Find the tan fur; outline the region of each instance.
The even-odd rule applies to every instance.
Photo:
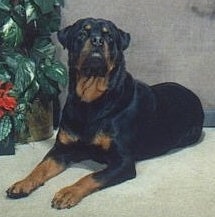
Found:
[[[62,129],[60,129],[57,136],[58,140],[63,144],[66,145],[77,142],[79,139],[77,136],[68,134],[67,132]]]
[[[108,88],[108,79],[103,77],[92,77],[88,78],[83,76],[78,79],[77,78],[76,91],[77,95],[81,98],[81,100],[86,102],[90,102],[100,97]]]
[[[107,151],[110,147],[111,146],[111,142],[112,140],[110,136],[109,138],[109,136],[102,133],[100,133],[96,135],[92,142],[93,144],[97,146],[102,148],[102,149]]]
[[[107,69],[107,74],[109,74],[113,69],[115,65],[113,61],[110,60],[110,55],[108,45],[105,41],[104,46],[104,52],[107,66],[108,70]]]
[[[97,190],[101,187],[101,183],[97,182],[93,177],[92,174],[91,174],[84,177],[77,182],[73,185],[66,187],[62,189],[57,193],[56,194],[52,202],[52,206],[56,208],[62,209],[65,208],[69,208],[76,205],[78,203],[86,196]]]
[[[8,191],[13,193],[15,194],[24,193],[28,194],[30,193],[38,187],[44,184],[45,182],[46,181],[55,176],[64,170],[65,168],[52,159],[46,159],[37,166],[26,178],[14,184]]]
[[[83,63],[91,51],[92,47],[90,40],[88,39],[85,43],[85,44],[80,54],[79,60],[78,61],[76,65],[76,67],[80,72],[81,68],[81,67]]]

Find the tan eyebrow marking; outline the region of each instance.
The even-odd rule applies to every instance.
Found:
[[[92,26],[89,24],[88,24],[84,26],[84,29],[87,30],[91,30]]]
[[[103,27],[102,30],[103,33],[108,33],[110,31],[105,27]]]

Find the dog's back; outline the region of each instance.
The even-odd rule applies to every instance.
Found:
[[[136,158],[138,159],[142,159],[158,155],[165,153],[170,150],[176,148],[184,147],[192,144],[198,141],[201,136],[203,123],[204,115],[201,103],[199,99],[193,92],[186,88],[178,84],[169,82],[167,83],[163,83],[151,86],[151,97],[153,94],[154,100],[154,111],[148,115],[150,115],[150,119],[147,124],[143,124],[142,133],[143,138],[144,136],[144,144],[139,144],[137,149]],[[143,88],[145,85],[142,84]],[[141,120],[141,114],[140,117]]]

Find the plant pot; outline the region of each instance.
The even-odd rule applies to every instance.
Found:
[[[32,141],[38,141],[50,138],[53,134],[53,106],[52,101],[46,102],[39,100],[41,99],[37,99],[35,100],[34,101],[31,110],[32,111],[29,111],[27,115],[28,119],[28,124],[29,128],[30,138]]]
[[[10,134],[5,140],[1,141],[0,142],[0,155],[14,155],[15,153],[15,140],[13,134],[14,133],[10,133]]]
[[[53,134],[53,105],[51,101],[45,102],[37,97],[32,104],[31,108],[27,113],[27,121],[26,126],[27,124],[27,130],[17,137],[19,137],[18,142],[22,143],[26,143],[34,141],[39,141],[44,140],[50,138]]]

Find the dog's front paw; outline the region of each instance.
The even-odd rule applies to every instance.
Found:
[[[57,209],[61,209],[70,208],[76,205],[80,202],[83,197],[81,193],[81,189],[77,188],[79,187],[74,187],[70,186],[62,189],[58,192],[55,195],[52,201],[52,207]]]
[[[23,180],[18,182],[17,182],[10,187],[6,192],[8,197],[11,198],[16,199],[28,196],[37,186],[33,181],[26,179]]]

